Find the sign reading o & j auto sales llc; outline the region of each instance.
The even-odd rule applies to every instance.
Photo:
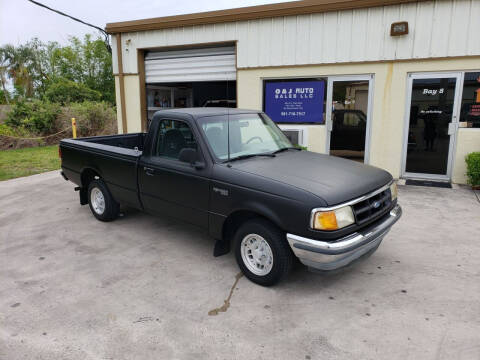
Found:
[[[323,123],[324,89],[325,88],[324,81],[297,81],[293,82],[267,82],[265,85],[265,111],[275,122],[292,123]]]

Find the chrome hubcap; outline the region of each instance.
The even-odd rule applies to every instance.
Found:
[[[261,236],[257,234],[249,234],[244,237],[241,243],[241,254],[243,262],[250,271],[255,274],[261,276],[265,276],[271,271],[273,264],[273,256],[272,251],[267,241]]]
[[[94,210],[98,215],[102,215],[104,213],[105,209],[105,201],[104,196],[100,189],[96,188],[92,188],[90,200],[92,207]]]

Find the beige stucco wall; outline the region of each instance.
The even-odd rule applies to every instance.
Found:
[[[129,75],[124,77],[125,87],[126,109],[127,125],[128,133],[141,132],[141,115],[140,94],[140,90],[139,75]]]
[[[336,64],[294,67],[239,69],[237,74],[238,106],[242,108],[262,109],[263,94],[262,83],[263,79],[274,78],[305,77],[337,75],[374,74],[372,121],[371,126],[370,158],[368,163],[388,170],[396,178],[401,176],[404,136],[407,84],[407,75],[411,72],[420,72],[478,70],[480,66],[480,57],[452,59],[430,60],[353,64]],[[313,151],[324,152],[327,133],[323,126],[314,131],[309,131],[309,150]],[[480,143],[480,132],[472,129],[464,129],[460,132],[473,131],[466,136],[458,134],[456,146],[460,150],[472,147],[466,143],[471,144]],[[463,163],[455,157],[453,165],[453,182],[465,183],[465,177],[461,176]]]
[[[318,126],[313,125],[309,126],[308,137],[308,142],[307,149],[314,152],[325,153],[326,151],[326,128],[324,125]]]
[[[127,133],[141,132],[141,117],[140,94],[140,90],[139,75],[129,75],[123,77],[125,89],[125,106],[127,122]],[[115,76],[116,99],[117,109],[117,118],[118,132],[123,133],[122,115],[120,93],[120,81],[118,76]]]
[[[116,101],[117,121],[117,125],[118,133],[121,134],[123,133],[122,117],[121,106],[120,85],[119,77],[115,75],[115,81]]]
[[[452,180],[455,183],[466,183],[466,178],[465,174],[467,169],[466,170],[465,156],[472,152],[480,152],[480,128],[472,129],[465,129],[459,129],[457,136],[457,143],[456,150],[454,154],[454,163],[455,165],[453,169]]]

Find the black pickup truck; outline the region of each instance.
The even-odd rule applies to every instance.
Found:
[[[192,108],[159,111],[154,115],[148,133],[142,133],[61,140],[60,147],[62,166],[62,176],[78,185],[81,205],[88,204],[94,216],[101,221],[112,221],[119,215],[120,204],[163,216],[177,218],[202,228],[217,240],[214,247],[214,256],[226,254],[232,245],[240,268],[249,279],[261,285],[273,285],[288,274],[295,256],[306,266],[320,270],[335,270],[374,252],[392,226],[401,216],[401,209],[397,202],[396,184],[389,173],[381,169],[336,157],[305,151],[294,147],[276,125],[266,114],[257,111],[222,108]]]

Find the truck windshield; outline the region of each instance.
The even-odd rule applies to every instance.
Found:
[[[258,155],[276,152],[281,149],[293,147],[288,139],[270,118],[263,114],[237,114],[228,116],[216,116],[200,118],[198,122],[206,137],[208,142],[216,157],[220,160],[231,160],[240,157],[245,157],[249,155]],[[230,151],[227,150],[229,145]]]

